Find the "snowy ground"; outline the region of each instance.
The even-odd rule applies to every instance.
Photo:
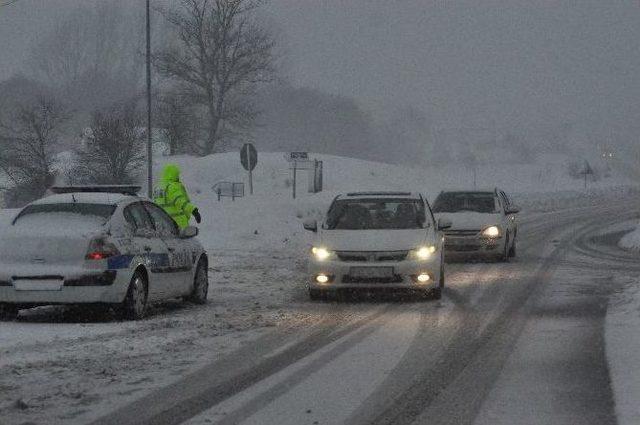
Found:
[[[210,187],[218,181],[246,181],[246,175],[239,165],[237,154],[225,154],[207,158],[171,158],[183,167],[184,177],[203,216],[201,238],[211,257],[209,304],[202,308],[169,301],[153,308],[150,318],[139,323],[121,322],[110,316],[95,317],[86,312],[59,308],[42,308],[23,313],[19,321],[0,325],[0,423],[84,423],[155,388],[161,387],[289,321],[313,323],[331,307],[308,303],[303,285],[304,255],[309,235],[301,229],[301,218],[319,216],[337,191],[380,189],[420,190],[432,200],[441,188],[470,187],[472,176],[456,167],[420,170],[323,155],[326,193],[311,196],[300,189],[297,200],[291,199],[290,172],[282,154],[263,154],[254,173],[256,195],[232,202],[229,198],[218,203]],[[500,186],[514,194],[525,211],[540,213],[590,205],[636,193],[626,178],[616,175],[584,192],[581,182],[566,177],[564,163],[552,158],[538,165],[499,167],[478,175],[478,186]],[[6,225],[14,211],[0,211],[0,226]]]
[[[617,273],[615,279],[619,290],[609,301],[606,329],[607,355],[610,363],[610,367],[616,400],[616,409],[620,425],[634,425],[640,423],[640,370],[636,367],[640,362],[640,305],[640,270],[636,270],[625,273]],[[619,228],[612,229],[616,235],[623,235],[618,242],[619,246],[629,252],[626,257],[631,262],[636,264],[640,263],[640,230],[635,221],[620,224]]]
[[[619,246],[624,249],[632,250],[633,251],[640,252],[640,225],[636,229],[628,233],[621,238],[619,242]]]

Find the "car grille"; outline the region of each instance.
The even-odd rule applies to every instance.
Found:
[[[464,252],[476,251],[481,249],[481,246],[477,245],[445,245],[445,249],[449,251]]]
[[[479,234],[481,230],[477,229],[479,230],[446,230],[445,232],[445,236],[460,237],[475,236]]]
[[[358,284],[358,283],[363,284],[391,283],[401,283],[403,280],[400,275],[395,275],[391,277],[375,277],[371,278],[359,277],[354,277],[349,275],[345,275],[341,278],[343,283]]]
[[[379,251],[362,252],[348,251],[340,251],[335,253],[340,261],[349,262],[394,262],[403,261],[407,258],[409,251],[385,251],[387,252]]]

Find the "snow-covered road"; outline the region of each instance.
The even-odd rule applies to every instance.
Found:
[[[450,264],[445,295],[440,302],[380,298],[321,304],[307,302],[291,267],[282,267],[282,287],[271,288],[260,294],[267,300],[255,301],[265,320],[272,320],[280,325],[252,340],[247,333],[230,333],[245,343],[231,345],[228,350],[212,349],[209,363],[201,348],[207,343],[188,338],[189,321],[201,325],[206,309],[176,307],[141,326],[153,334],[172,322],[185,332],[193,352],[176,347],[176,356],[147,356],[157,365],[140,364],[145,372],[128,376],[151,376],[148,386],[129,382],[136,391],[126,395],[122,383],[110,384],[90,373],[86,382],[109,384],[121,390],[101,395],[110,402],[96,403],[78,415],[53,422],[85,423],[97,418],[95,424],[339,424],[497,424],[609,424],[617,421],[605,347],[604,324],[609,296],[619,290],[614,275],[640,273],[638,267],[628,261],[621,264],[609,239],[597,236],[613,223],[637,218],[640,205],[629,202],[522,217],[518,259],[508,264]],[[200,332],[205,335],[228,317],[219,312]],[[16,420],[29,417],[28,413],[15,409],[8,411]],[[133,345],[137,332],[131,331],[123,346]],[[246,293],[237,292],[244,306],[252,304]],[[134,358],[115,356],[122,362],[137,364]],[[116,383],[121,375],[117,368],[109,373]],[[255,317],[245,311],[236,311],[237,317]],[[107,346],[120,338],[104,338]],[[234,267],[245,261],[238,255]],[[145,396],[137,397],[152,388],[158,388]]]

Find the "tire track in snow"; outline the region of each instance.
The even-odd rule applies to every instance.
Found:
[[[548,283],[552,272],[577,238],[576,234],[570,232],[542,261],[534,275],[528,279],[525,285],[502,312],[481,333],[477,332],[482,326],[482,321],[468,311],[461,313],[466,316],[463,325],[432,367],[427,367],[415,373],[410,385],[397,392],[393,400],[372,417],[366,413],[385,396],[381,394],[374,395],[348,423],[378,425],[424,423],[428,420],[429,424],[457,424],[472,423],[484,399],[489,392],[526,322],[526,315],[517,312],[538,293],[541,286]],[[390,376],[407,374],[406,370],[414,370],[420,355],[408,353],[407,358]],[[549,236],[550,230],[548,225],[544,237],[538,238],[526,251],[533,250]],[[473,389],[453,385],[457,382],[475,383]],[[591,222],[581,227],[582,234],[594,228]],[[419,353],[423,349],[418,336],[414,352]],[[388,382],[381,391],[388,392],[388,387],[393,388],[394,382]],[[440,405],[448,408],[435,406],[439,396],[446,400]],[[564,219],[561,224],[554,225],[557,229],[567,226]],[[425,339],[432,329],[425,328]],[[452,398],[447,399],[446,394]]]

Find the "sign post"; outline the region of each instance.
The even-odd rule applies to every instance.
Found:
[[[287,160],[292,163],[292,175],[293,179],[292,186],[292,194],[294,200],[296,197],[297,177],[298,163],[304,164],[302,168],[305,169],[309,162],[310,162],[308,156],[308,152],[296,151],[298,152],[290,152],[289,156]]]
[[[589,175],[593,175],[595,173],[594,172],[588,161],[584,160],[584,167],[581,173],[584,177],[584,188],[586,191],[587,187],[587,179]]]
[[[257,151],[252,143],[245,143],[240,150],[240,157],[242,166],[248,171],[249,175],[249,191],[252,196],[253,194],[253,179],[252,172],[257,164],[258,158]]]

